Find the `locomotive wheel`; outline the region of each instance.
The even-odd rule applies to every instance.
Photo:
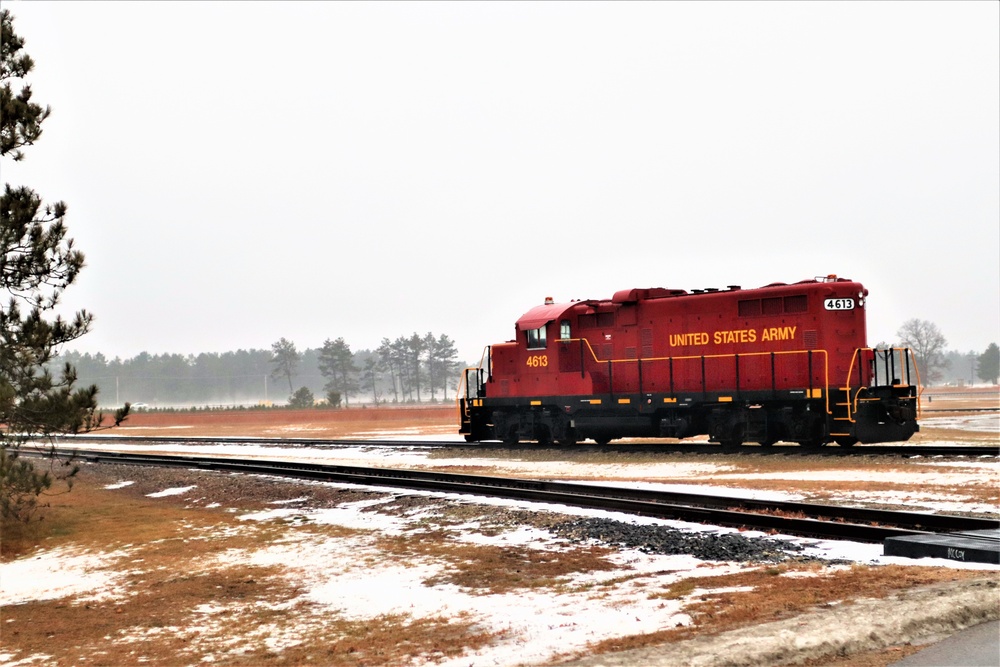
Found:
[[[771,423],[767,424],[763,437],[758,442],[761,447],[771,447],[785,436],[785,431],[783,427],[780,423],[772,423],[777,421],[775,417],[768,417]]]
[[[605,446],[609,444],[612,439],[611,437],[602,435],[602,436],[593,437],[594,442],[599,446]]]
[[[556,444],[562,446],[571,447],[575,446],[578,442],[577,436],[574,429],[570,428],[567,428],[562,436],[556,440]]]
[[[518,426],[515,424],[511,425],[503,439],[504,445],[509,446],[513,446],[518,444],[519,439],[518,430]]]
[[[835,438],[835,443],[842,447],[851,447],[859,442],[857,438],[851,437],[842,436]]]
[[[723,450],[734,451],[740,448],[744,441],[746,429],[742,423],[735,423],[728,428],[724,429],[725,435],[716,436]]]
[[[464,437],[466,442],[471,443],[494,439],[493,438],[492,430],[488,427],[473,427],[470,433],[464,435]]]

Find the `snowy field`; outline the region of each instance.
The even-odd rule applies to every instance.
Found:
[[[496,643],[456,659],[433,663],[445,666],[539,664],[603,639],[644,633],[690,623],[683,606],[705,590],[674,600],[651,598],[642,591],[650,576],[659,586],[688,577],[739,572],[747,564],[702,561],[690,556],[665,556],[624,549],[615,556],[619,570],[579,574],[555,591],[545,589],[486,595],[470,593],[455,585],[425,585],[445,566],[429,558],[417,557],[405,563],[379,557],[374,545],[375,536],[410,532],[429,518],[419,513],[401,516],[362,511],[392,498],[382,498],[325,509],[311,508],[301,499],[277,503],[269,511],[237,512],[244,522],[280,522],[288,528],[284,538],[253,549],[229,553],[213,565],[222,568],[235,563],[284,567],[288,579],[297,583],[314,613],[361,620],[387,614],[475,619],[485,627],[505,629]],[[431,449],[400,452],[377,448],[280,448],[254,443],[222,446],[164,444],[141,448],[150,452],[205,453],[317,461],[349,465],[413,467],[487,466],[500,475],[595,481],[649,488],[720,492],[770,499],[804,499],[802,494],[753,489],[760,480],[802,479],[828,483],[867,481],[859,469],[774,472],[747,472],[725,462],[699,461],[607,465],[477,457],[438,458]],[[129,548],[109,553],[92,553],[67,547],[40,551],[0,566],[0,606],[15,605],[35,600],[67,599],[70,603],[127,598]],[[1000,483],[1000,462],[995,456],[972,459],[909,461],[892,473],[893,481],[908,488],[889,498],[861,491],[846,490],[837,497],[842,502],[879,501],[919,506],[931,511],[999,512],[997,506],[969,505],[961,489]],[[837,563],[892,564],[1000,571],[998,566],[933,559],[914,560],[882,556],[882,545],[768,535],[803,548],[802,554]],[[433,494],[458,501],[607,518],[636,524],[668,526],[686,531],[726,533],[728,529],[561,506],[454,495]],[[573,547],[545,531],[525,526],[487,538],[474,522],[460,527],[458,539],[471,543],[556,551]],[[928,419],[937,427],[1000,433],[1000,415]],[[208,638],[224,632],[226,609],[205,605],[194,610],[202,634]],[[296,642],[295,627],[257,629],[268,634],[267,644],[277,651]],[[334,540],[296,529],[301,524],[340,526],[361,531]],[[45,657],[16,655],[0,649],[0,664],[13,666],[45,664]],[[148,497],[196,497],[197,486],[163,488]],[[413,437],[415,433],[380,433],[366,437]],[[885,481],[884,472],[872,472],[870,481]],[[131,482],[124,478],[106,489],[122,488]],[[202,656],[202,662],[223,658],[222,654]],[[127,449],[116,444],[103,444],[104,449]],[[955,494],[942,493],[941,488],[954,488]],[[407,495],[432,495],[406,490]],[[746,537],[766,536],[744,531]]]
[[[425,585],[443,566],[430,560],[402,563],[385,560],[373,567],[378,558],[369,537],[320,539],[290,527],[284,539],[253,550],[230,552],[215,565],[242,564],[285,567],[286,576],[302,588],[316,615],[331,614],[350,619],[374,618],[385,614],[480,619],[485,626],[504,629],[504,639],[488,648],[436,663],[445,667],[465,667],[470,664],[513,665],[544,663],[556,654],[585,648],[589,643],[615,637],[652,632],[691,623],[683,608],[690,600],[713,591],[698,588],[679,600],[652,599],[644,593],[647,573],[660,587],[689,576],[704,577],[738,572],[747,565],[723,562],[707,563],[690,556],[659,556],[626,549],[614,557],[619,569],[578,575],[555,591],[537,590],[500,595],[473,594],[453,585]],[[127,599],[129,549],[108,553],[83,553],[68,547],[46,551],[0,566],[0,605],[19,604],[33,600],[73,598],[73,604]],[[371,505],[369,501],[316,511],[295,502],[285,502],[268,511],[243,514],[247,523],[291,519],[306,524],[326,524],[399,535],[424,519],[420,514],[403,518],[359,511]],[[826,560],[876,564],[937,566],[998,571],[996,566],[932,559],[917,561],[883,556],[881,545],[770,536],[804,546],[803,553]],[[471,543],[558,551],[569,547],[542,530],[523,528],[494,537],[484,537],[470,524],[461,535]],[[689,531],[729,531],[697,525],[544,504],[538,509],[674,527]],[[208,605],[197,609],[199,632],[208,637],[223,634],[227,609]],[[270,629],[269,641],[275,650],[297,641],[294,627]],[[0,651],[0,664],[15,666],[46,663],[14,658]],[[164,490],[153,496],[193,494],[197,489],[185,487]],[[492,499],[476,501],[510,507],[511,502]],[[624,570],[634,577],[617,584]]]

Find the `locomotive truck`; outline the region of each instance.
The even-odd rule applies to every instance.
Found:
[[[617,438],[687,438],[707,435],[709,441],[731,448],[751,441],[767,447],[781,441],[816,447],[834,442],[842,446],[906,440],[919,430],[919,375],[909,348],[873,348],[867,346],[865,307],[868,290],[858,282],[830,275],[791,284],[775,283],[751,290],[739,287],[696,289],[637,288],[618,291],[609,299],[555,302],[549,297],[516,320],[514,340],[487,346],[478,366],[464,369],[458,396],[460,430],[468,441],[500,440],[510,445],[522,441],[571,445],[587,438],[603,445]]]

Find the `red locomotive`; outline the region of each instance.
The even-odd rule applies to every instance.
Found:
[[[754,441],[766,446],[781,440],[816,447],[833,441],[841,445],[907,440],[917,430],[919,377],[909,349],[871,349],[866,344],[865,298],[868,292],[860,283],[832,275],[791,284],[775,283],[756,289],[739,288],[687,290],[657,288],[621,290],[610,299],[554,303],[550,298],[516,320],[514,340],[487,347],[479,366],[465,370],[459,393],[460,431],[468,441],[494,440],[570,444],[589,438],[601,444],[617,438],[654,437],[683,438],[702,435],[727,447]]]

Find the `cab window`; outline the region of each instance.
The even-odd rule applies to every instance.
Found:
[[[544,325],[537,329],[527,330],[527,345],[528,349],[544,349],[546,346],[546,326]]]
[[[567,340],[571,338],[571,334],[570,323],[568,320],[562,320],[560,323],[560,339]]]

